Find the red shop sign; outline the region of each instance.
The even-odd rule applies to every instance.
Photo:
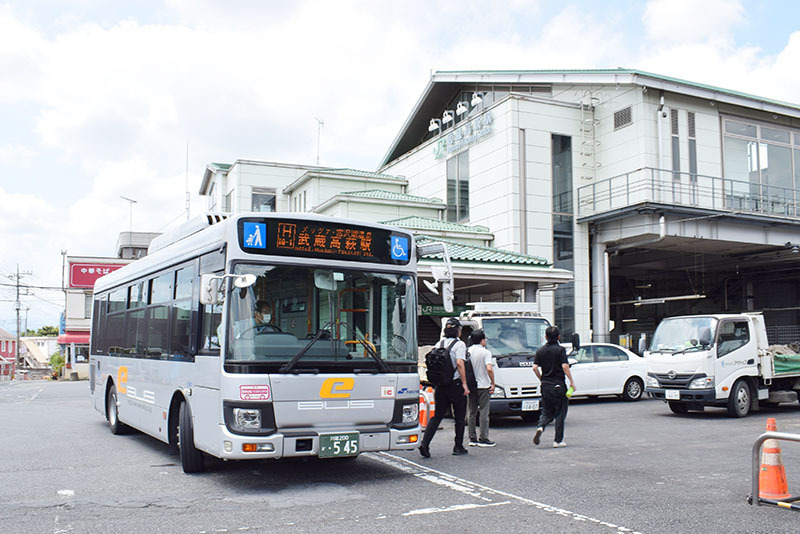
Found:
[[[81,263],[69,263],[69,287],[76,288],[93,288],[95,283],[98,278],[116,270],[124,266],[124,264]]]

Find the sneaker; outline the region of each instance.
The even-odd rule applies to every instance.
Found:
[[[420,444],[419,449],[420,455],[426,458],[430,458],[431,457],[430,452],[428,446]]]
[[[470,438],[468,444],[468,446],[472,447],[479,446],[479,442],[477,438]]]
[[[480,439],[478,443],[476,444],[480,447],[492,447],[496,446],[496,443],[488,439]]]
[[[562,448],[567,446],[567,444],[563,441],[559,442],[554,442],[553,444],[553,448]]]
[[[542,427],[538,427],[534,435],[533,439],[533,443],[537,446],[540,442],[540,438],[542,433],[543,433],[543,429]]]
[[[452,453],[454,455],[464,455],[468,454],[468,450],[462,446],[455,446]]]

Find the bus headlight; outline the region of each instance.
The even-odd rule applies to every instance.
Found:
[[[418,421],[419,413],[419,406],[417,402],[413,404],[409,404],[403,405],[402,410],[402,423],[415,423]]]
[[[491,398],[505,398],[506,396],[503,387],[495,385],[495,389],[493,393],[491,394]]]
[[[656,388],[660,387],[660,383],[659,382],[655,377],[651,375],[647,375],[645,379],[646,385],[646,387]]]
[[[697,378],[691,381],[688,387],[690,389],[709,389],[714,388],[714,377],[700,377],[702,378]]]
[[[245,408],[233,408],[233,425],[242,431],[251,430],[259,430],[261,427],[261,412],[259,409]]]

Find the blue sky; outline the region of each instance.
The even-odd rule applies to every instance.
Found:
[[[724,0],[657,0],[630,2],[469,1],[264,1],[168,0],[158,1],[44,0],[0,2],[0,163],[3,169],[0,181],[0,284],[17,268],[34,272],[24,281],[38,286],[61,286],[61,249],[72,255],[112,256],[119,232],[129,229],[129,206],[120,196],[134,198],[133,230],[160,231],[183,220],[188,140],[188,171],[193,214],[199,214],[206,203],[196,195],[206,163],[248,158],[313,165],[317,154],[317,116],[325,121],[320,142],[320,164],[374,170],[427,84],[431,70],[586,68],[629,67],[800,103],[800,16],[797,3]],[[63,299],[62,293],[37,290],[23,299],[31,328],[56,323]],[[13,331],[15,324],[12,294],[7,286],[0,286],[0,328]]]

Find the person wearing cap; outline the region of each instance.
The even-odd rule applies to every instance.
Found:
[[[488,434],[489,430],[490,398],[495,389],[493,364],[491,352],[486,348],[487,340],[485,333],[481,328],[472,332],[469,339],[471,344],[468,353],[468,357],[472,365],[478,388],[474,391],[470,391],[467,412],[467,424],[469,436],[469,446],[494,447],[496,443],[489,439]],[[476,416],[479,416],[479,438],[476,434]]]
[[[560,338],[560,330],[555,326],[549,326],[545,332],[547,343],[537,350],[534,359],[533,371],[541,382],[542,396],[542,406],[538,426],[533,438],[533,443],[538,446],[542,434],[547,425],[555,419],[555,437],[553,448],[567,447],[564,441],[564,429],[568,406],[567,390],[565,382],[565,377],[569,378],[570,386],[575,390],[575,384],[570,371],[565,349],[559,342]]]
[[[466,351],[466,344],[459,339],[461,332],[461,324],[457,318],[449,318],[445,324],[442,346],[448,347],[452,344],[450,355],[455,370],[451,382],[435,388],[434,397],[436,408],[436,414],[429,421],[418,450],[423,457],[430,457],[429,447],[443,417],[452,406],[455,428],[455,441],[452,455],[464,455],[468,453],[464,445],[464,437],[467,401],[470,392],[467,385],[465,365]]]

